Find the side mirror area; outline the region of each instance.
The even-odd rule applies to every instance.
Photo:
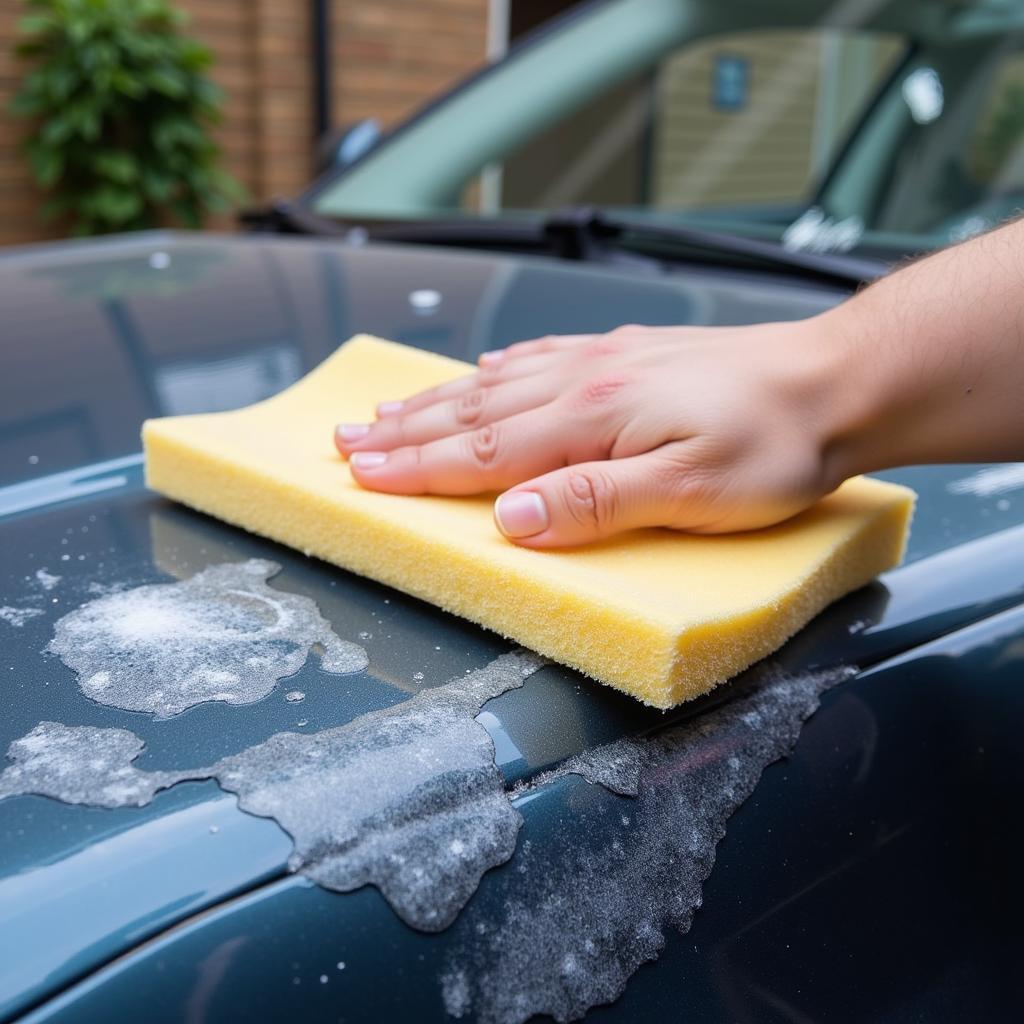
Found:
[[[327,132],[321,138],[316,147],[315,158],[316,169],[318,174],[334,168],[344,167],[354,162],[378,143],[383,136],[381,123],[376,118],[365,118],[343,128]]]

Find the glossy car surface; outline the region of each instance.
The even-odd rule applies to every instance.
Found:
[[[508,650],[499,638],[428,606],[157,498],[143,487],[137,429],[145,416],[239,406],[274,392],[312,367],[351,334],[364,330],[470,360],[484,348],[550,332],[608,329],[621,323],[731,323],[810,315],[844,294],[788,276],[693,268],[654,275],[545,259],[310,240],[156,234],[103,242],[29,248],[0,255],[0,304],[6,320],[0,392],[0,605],[37,611],[20,626],[1,620],[5,701],[0,750],[43,720],[128,728],[146,741],[140,768],[208,764],[286,729],[326,729],[460,675]],[[1021,996],[1016,921],[1024,893],[1015,861],[1024,630],[1024,476],[1017,467],[915,467],[886,474],[916,488],[921,497],[905,566],[825,611],[778,654],[786,671],[850,664],[860,672],[827,693],[790,759],[773,765],[730,821],[691,931],[669,934],[661,957],[638,971],[617,1003],[591,1011],[595,1020],[877,1021],[1011,1019]],[[26,795],[0,801],[0,1006],[3,1019],[67,1022],[145,1018],[152,1021],[446,1019],[440,981],[448,960],[532,881],[516,870],[528,841],[539,872],[572,885],[571,860],[610,842],[609,815],[629,814],[630,800],[569,775],[517,800],[525,822],[512,861],[489,872],[459,921],[436,936],[405,927],[373,887],[337,895],[287,872],[291,840],[273,821],[246,814],[212,781],[178,784],[145,807],[103,810]],[[166,721],[98,705],[83,696],[71,671],[45,649],[57,618],[92,598],[91,585],[125,587],[189,577],[208,565],[267,557],[283,566],[271,586],[310,596],[342,637],[371,633],[367,672],[338,680],[311,661],[264,700],[242,707],[205,703]],[[480,716],[509,786],[619,737],[663,730],[730,700],[732,687],[664,716],[552,665],[487,706]],[[292,686],[306,693],[300,712],[282,696]]]

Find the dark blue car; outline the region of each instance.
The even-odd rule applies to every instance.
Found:
[[[464,359],[526,337],[646,324],[731,324],[812,316],[905,256],[970,235],[1012,214],[1024,197],[1024,9],[1009,3],[615,0],[589,5],[539,34],[352,160],[365,125],[306,195],[249,215],[250,233],[218,236],[157,233],[9,250],[0,255],[0,755],[0,1019],[30,1022],[526,1020],[535,1014],[625,1021],[824,1022],[1019,1021],[1024,895],[1014,819],[1024,783],[1024,466],[918,466],[885,473],[920,494],[906,564],[829,608],[773,657],[705,698],[664,714],[510,647],[498,637],[417,601],[153,496],[143,485],[138,428],[146,417],[239,407],[279,391],[362,330]],[[163,689],[199,672],[227,687],[196,704],[170,698]],[[473,842],[450,839],[456,818]]]

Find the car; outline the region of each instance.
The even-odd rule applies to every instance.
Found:
[[[773,656],[704,698],[663,713],[512,647],[500,637],[402,594],[154,496],[145,486],[138,430],[146,417],[237,408],[283,389],[360,331],[464,359],[523,338],[645,324],[733,324],[807,317],[828,308],[905,256],[966,235],[1006,215],[1014,202],[1012,145],[989,143],[989,181],[967,189],[950,167],[1023,38],[1024,18],[1013,4],[724,4],[701,0],[608,0],[575,10],[291,200],[248,215],[249,233],[197,235],[169,231],[29,246],[0,253],[3,371],[0,377],[0,629],[5,702],[0,734],[0,1019],[31,1022],[476,1020],[503,1023],[531,1019],[888,1022],[1017,1019],[1021,1003],[1019,913],[1024,905],[1014,813],[1024,780],[1019,747],[1024,659],[1024,465],[912,466],[881,473],[920,495],[904,564],[828,608]],[[814,40],[818,72],[870,67],[843,108],[847,135],[825,144],[815,191],[743,190],[744,148],[767,115],[759,88],[764,52],[808,62]],[[650,138],[652,104],[696,65],[714,102],[717,164],[660,203],[629,192],[621,163],[633,138]],[[777,114],[809,89],[778,70]],[[596,154],[587,139],[612,111],[620,118]]]

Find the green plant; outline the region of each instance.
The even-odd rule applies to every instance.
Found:
[[[219,151],[208,132],[219,117],[220,91],[204,74],[212,61],[209,49],[181,34],[183,16],[165,0],[25,0],[30,12],[21,19],[18,53],[37,62],[12,102],[12,112],[34,119],[25,147],[36,180],[52,193],[43,207],[44,216],[68,218],[75,233],[88,234],[148,227],[174,218],[189,226],[199,226],[206,212],[222,210],[242,196],[239,186],[217,166]]]

